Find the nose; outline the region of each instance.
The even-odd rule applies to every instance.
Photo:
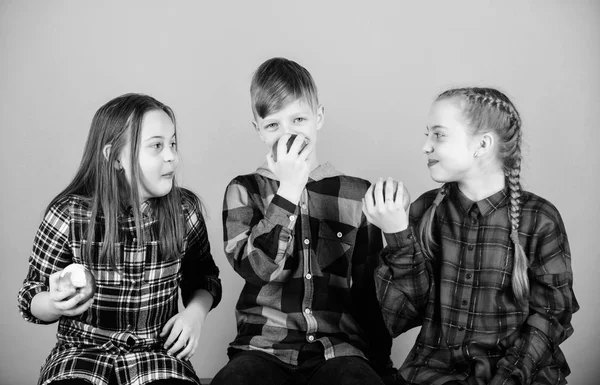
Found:
[[[433,147],[429,138],[429,135],[426,139],[424,144],[422,148],[423,153],[427,155],[433,152]]]
[[[172,162],[176,160],[178,155],[175,147],[169,146],[167,146],[164,151],[163,153],[165,163],[166,162]]]

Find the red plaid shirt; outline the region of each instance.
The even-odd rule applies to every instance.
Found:
[[[287,364],[297,365],[299,351],[306,344],[318,343],[323,346],[326,359],[342,356],[366,356],[372,360],[376,370],[390,364],[391,339],[384,325],[375,295],[373,275],[382,245],[382,237],[379,229],[369,224],[362,213],[362,199],[369,185],[366,180],[342,175],[326,163],[312,171],[299,203],[295,205],[276,194],[279,184],[272,173],[264,167],[252,174],[236,177],[226,188],[223,212],[225,253],[232,266],[246,281],[236,308],[238,334],[230,347],[241,350],[259,350],[272,354]]]
[[[190,362],[180,360],[167,354],[162,347],[164,341],[158,336],[165,323],[178,312],[178,289],[181,288],[184,305],[196,289],[205,289],[214,296],[213,308],[221,299],[221,284],[218,277],[219,271],[212,258],[204,222],[199,206],[185,197],[182,203],[187,229],[183,258],[167,261],[161,261],[157,243],[158,225],[150,204],[145,203],[143,209],[145,244],[141,245],[137,242],[133,212],[129,211],[119,218],[120,232],[120,245],[117,266],[122,273],[117,273],[108,265],[96,263],[91,266],[82,259],[82,251],[86,241],[85,237],[91,213],[87,201],[75,196],[67,196],[50,208],[38,229],[29,261],[29,271],[18,296],[19,308],[25,320],[36,323],[46,323],[32,316],[30,309],[31,300],[38,293],[49,290],[48,276],[72,263],[84,264],[95,274],[97,289],[92,306],[78,317],[60,317],[57,334],[58,342],[42,366],[39,384],[47,384],[55,380],[70,378],[83,378],[94,384],[106,384],[113,370],[121,384],[143,384],[165,378],[187,379],[200,384]],[[92,251],[97,252],[102,244],[98,244]]]
[[[522,211],[518,236],[529,260],[530,301],[522,306],[514,299],[511,284],[514,248],[510,238],[509,202],[506,189],[478,202],[469,201],[453,183],[437,210],[434,225],[434,236],[440,247],[432,262],[424,258],[414,232],[426,209],[431,205],[438,191],[425,192],[410,208],[410,227],[403,232],[385,235],[388,245],[381,254],[383,262],[376,274],[377,292],[388,328],[395,336],[414,326],[422,325],[418,340],[399,371],[406,380],[416,384],[443,384],[449,381],[462,381],[467,384],[563,384],[570,371],[559,345],[572,334],[571,316],[579,307],[572,289],[571,259],[567,237],[561,217],[555,207],[547,201],[526,191],[521,197]]]

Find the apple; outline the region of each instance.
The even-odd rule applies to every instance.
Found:
[[[403,184],[403,206],[405,211],[407,212],[410,204],[410,195],[406,187]],[[395,199],[397,194],[398,188],[398,182],[394,180],[393,183],[393,195],[392,199]],[[383,190],[383,194],[384,202],[386,199],[386,190],[387,180],[384,180]],[[373,198],[375,202],[375,190],[373,190]]]
[[[288,153],[294,141],[297,136],[297,134],[292,134],[289,138],[286,144],[287,150]],[[273,160],[276,162],[277,160],[277,147],[279,142],[279,138],[277,141],[275,141],[272,147]],[[306,147],[308,143],[308,139],[304,138],[304,142],[301,147],[299,151],[299,153]]]
[[[74,263],[67,266],[59,275],[58,290],[61,291],[66,291],[74,289],[75,293],[73,295],[83,293],[84,295],[80,303],[80,304],[85,302],[92,298],[96,291],[96,283],[95,278],[91,271],[85,268],[85,265]]]

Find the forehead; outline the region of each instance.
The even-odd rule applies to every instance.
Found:
[[[462,109],[459,100],[453,98],[451,99],[444,99],[436,101],[432,104],[429,115],[429,126],[440,125],[449,127],[453,127],[459,125],[466,125],[462,113]]]
[[[291,101],[286,104],[278,110],[273,112],[266,116],[262,119],[258,117],[259,120],[280,119],[290,116],[300,114],[308,114],[314,112],[310,105],[306,100],[306,99],[302,97]]]
[[[170,137],[175,134],[175,128],[171,119],[167,113],[161,110],[153,110],[145,113],[142,120],[141,133],[142,139],[157,136],[166,137]]]

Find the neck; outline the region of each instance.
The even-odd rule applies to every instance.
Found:
[[[505,188],[505,178],[504,174],[501,170],[500,172],[488,173],[481,174],[458,182],[458,187],[464,195],[472,201],[477,202],[490,196]]]

